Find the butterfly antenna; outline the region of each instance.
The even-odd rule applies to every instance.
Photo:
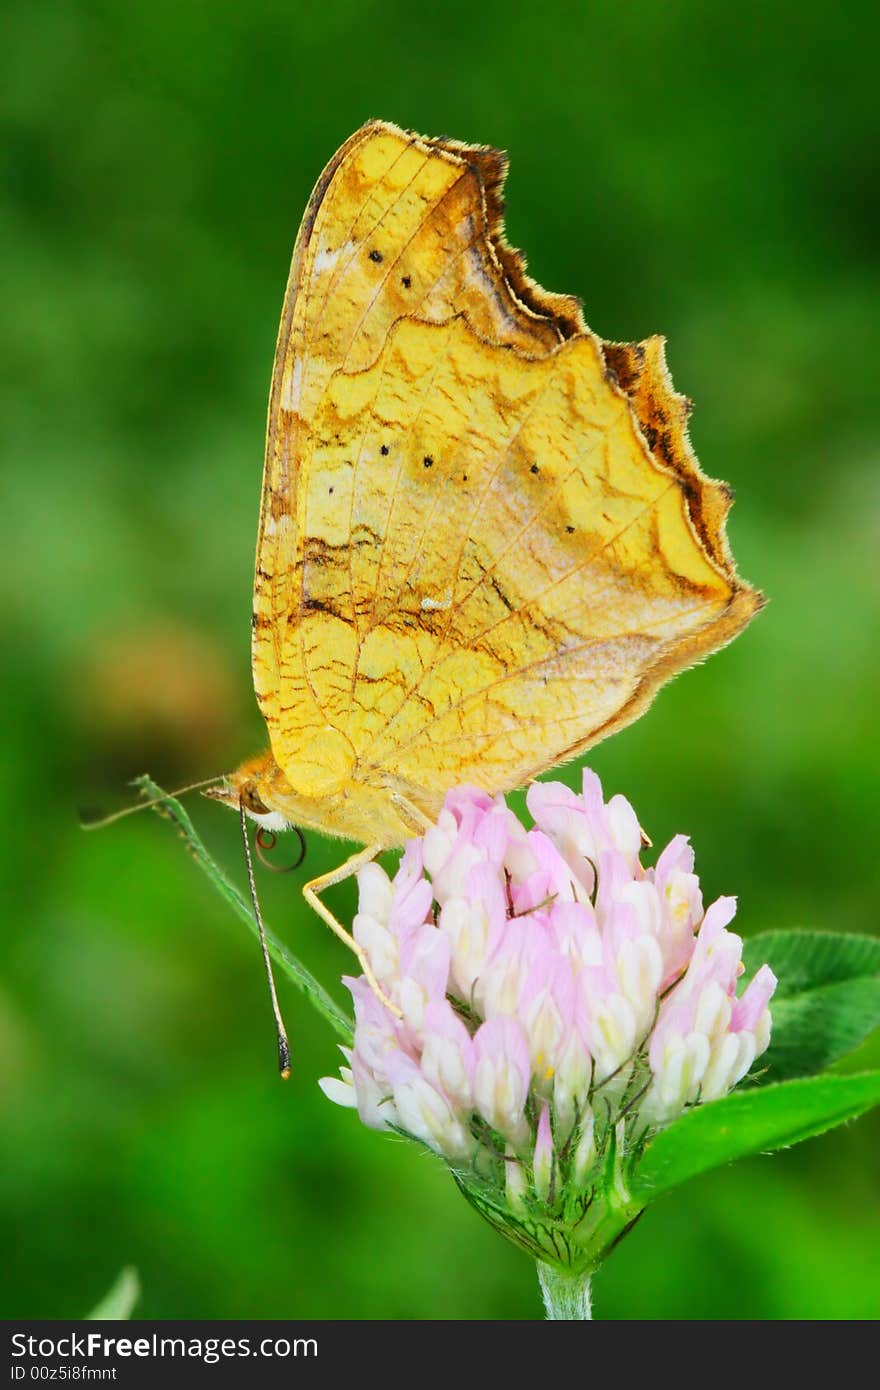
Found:
[[[288,1079],[291,1072],[291,1057],[288,1037],[279,1006],[272,967],[256,887],[252,858],[248,836],[247,820],[244,802],[240,797],[239,802],[240,820],[250,892],[258,928],[271,1001],[277,1032],[278,1058],[279,1071],[282,1079]]]
[[[222,781],[222,775],[203,779],[177,789],[162,796],[144,800],[109,815],[83,807],[79,811],[79,819],[82,828],[88,830],[100,829],[123,818],[162,803],[169,797],[178,797],[190,791],[202,788]]]

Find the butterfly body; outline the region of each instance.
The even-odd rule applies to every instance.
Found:
[[[430,819],[440,810],[440,800],[420,796],[419,789],[376,778],[372,784],[350,777],[334,789],[326,790],[316,796],[304,795],[291,785],[270,750],[247,761],[226,778],[224,786],[210,789],[206,795],[236,807],[242,799],[250,818],[263,828],[276,832],[292,826],[315,830],[329,836],[387,849],[401,846],[407,838],[420,832],[423,818]]]

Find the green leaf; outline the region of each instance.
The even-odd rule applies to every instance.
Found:
[[[880,940],[866,936],[806,931],[780,931],[761,934],[746,941],[743,956],[749,977],[766,961],[778,977],[779,985],[771,1003],[772,1031],[769,1050],[758,1060],[757,1069],[771,1082],[814,1074],[858,1046],[880,1023]]]
[[[880,939],[863,935],[804,930],[781,930],[761,933],[744,941],[743,957],[746,978],[750,978],[763,963],[769,963],[779,981],[775,999],[785,998],[826,985],[880,974]]]
[[[140,1285],[137,1271],[131,1266],[122,1269],[115,1283],[104,1297],[86,1316],[86,1320],[124,1320],[130,1318],[134,1306],[140,1295]]]
[[[135,779],[135,785],[148,796],[157,800],[155,809],[160,816],[172,822],[195,860],[215,887],[259,940],[259,930],[252,908],[211,857],[196,832],[184,808],[145,775]],[[347,1045],[353,1043],[353,1022],[336,1003],[318,981],[267,927],[266,942],[271,956],[281,969],[331,1025]]]
[[[734,1093],[718,1101],[697,1106],[649,1142],[629,1185],[633,1199],[644,1204],[688,1179],[739,1158],[793,1145],[859,1115],[880,1101],[880,1070],[851,1076],[824,1075],[795,1080]]]
[[[772,1029],[770,1047],[756,1062],[756,1072],[762,1071],[768,1080],[778,1081],[819,1072],[856,1047],[880,1024],[880,980],[867,978],[833,984],[806,992],[797,997],[771,1001]]]

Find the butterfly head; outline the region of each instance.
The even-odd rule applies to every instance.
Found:
[[[277,806],[277,782],[282,775],[271,753],[267,752],[244,762],[233,772],[225,776],[222,782],[205,790],[203,794],[237,811],[242,804],[248,816],[265,830],[277,832],[289,828],[290,821]]]

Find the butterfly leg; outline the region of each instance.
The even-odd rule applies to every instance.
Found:
[[[302,891],[306,901],[332,931],[354,954],[360,963],[364,976],[379,1001],[397,1017],[402,1017],[400,1010],[388,999],[377,980],[365,952],[319,898],[318,894],[327,888],[335,885],[356,874],[359,869],[373,860],[383,847],[374,844],[352,856],[336,869],[305,884]]]
[[[423,812],[412,802],[398,792],[391,792],[392,803],[403,813],[405,819],[409,820],[411,828],[415,829],[417,834],[423,834],[426,830],[431,829],[435,822]]]

